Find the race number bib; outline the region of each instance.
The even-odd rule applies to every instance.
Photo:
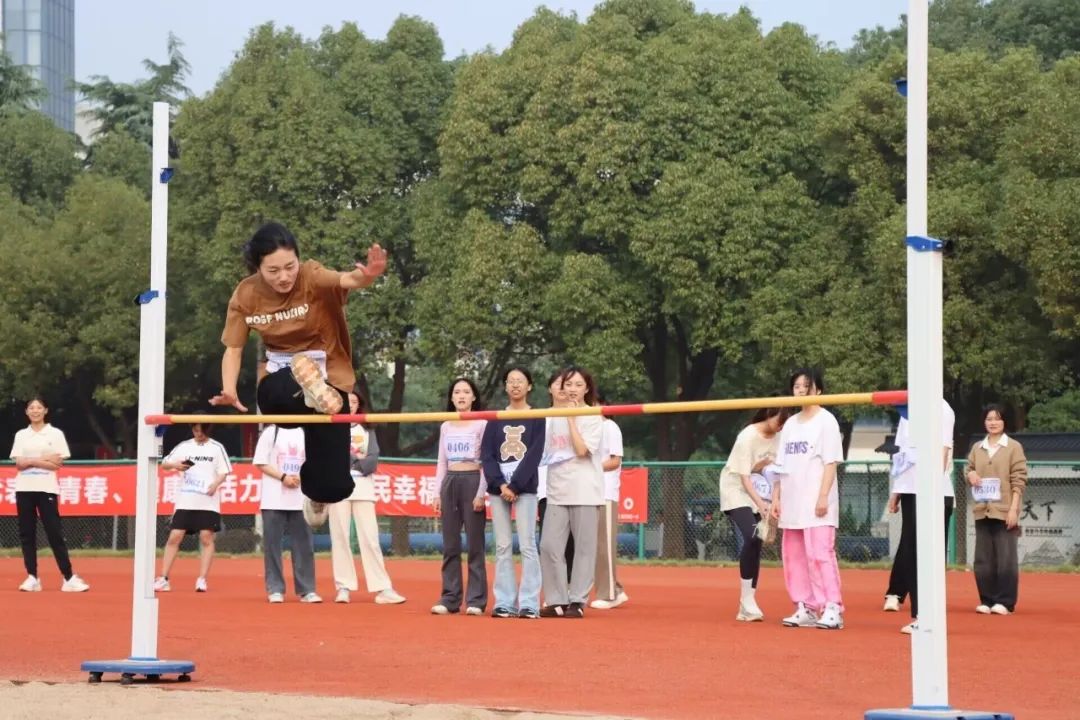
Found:
[[[205,474],[192,469],[184,472],[180,491],[193,493],[206,494],[209,487]]]
[[[355,426],[351,432],[351,452],[354,457],[361,458],[366,457],[368,450],[368,434],[361,426]]]
[[[764,475],[755,473],[750,476],[751,483],[755,491],[759,497],[766,501],[770,500],[772,492],[772,482]]]
[[[520,461],[513,461],[509,462],[498,464],[506,482],[510,483],[513,475],[520,463]]]
[[[446,438],[447,461],[451,462],[466,462],[475,460],[478,456],[476,452],[476,436],[472,433],[467,434],[449,434]]]
[[[973,499],[977,502],[993,502],[1001,500],[1001,482],[999,478],[982,478],[980,486],[971,486]]]
[[[299,475],[301,466],[303,461],[299,458],[290,456],[281,458],[281,469],[284,474],[289,475]]]

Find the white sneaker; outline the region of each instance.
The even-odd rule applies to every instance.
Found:
[[[279,604],[284,603],[285,599],[283,593],[276,592],[268,594],[268,602],[272,604]]]
[[[171,591],[171,586],[169,580],[162,576],[155,579],[153,587],[154,591],[159,592],[167,592]]]
[[[339,588],[337,591],[334,602],[337,603],[350,603],[351,600],[350,595],[350,591],[346,588]]]
[[[612,609],[618,607],[627,602],[629,599],[628,595],[624,592],[620,591],[613,600],[597,599],[590,603],[590,607],[596,609]]]
[[[900,598],[896,595],[886,595],[883,608],[884,612],[898,612],[900,608]]]
[[[328,507],[326,503],[320,503],[304,497],[303,513],[304,519],[310,527],[315,528],[321,527],[326,523],[328,516]]]
[[[465,614],[471,616],[481,616],[485,613],[481,608],[469,606],[467,609]]]
[[[343,404],[340,394],[326,383],[318,364],[310,358],[304,355],[299,354],[292,357],[291,367],[294,378],[303,391],[305,405],[320,414],[329,415],[340,413]]]
[[[991,614],[991,608],[985,604],[981,604],[975,607],[975,612],[979,614]]]
[[[40,592],[42,588],[40,580],[36,577],[29,574],[26,579],[19,585],[18,590],[24,592]]]
[[[449,610],[445,605],[441,604],[435,604],[431,609],[431,613],[437,615],[446,615],[451,614]]]
[[[207,583],[205,577],[198,577],[195,583],[195,591],[204,593],[208,591]]]
[[[909,635],[913,634],[918,628],[917,620],[902,627],[900,630],[901,633]]]
[[[74,574],[64,582],[61,588],[61,592],[87,592],[91,587],[81,578],[78,575]]]
[[[999,603],[1000,604],[994,604],[990,609],[990,613],[1000,615],[1009,615],[1010,611],[1003,605]]]
[[[839,606],[835,603],[827,603],[825,610],[815,624],[816,627],[822,629],[843,629],[843,617]]]
[[[737,621],[746,622],[760,622],[764,620],[764,615],[753,596],[749,596],[740,601],[740,606],[736,618]]]
[[[317,593],[313,592],[309,592],[301,597],[300,600],[301,603],[317,604],[323,602],[322,598]]]
[[[783,625],[789,627],[813,627],[816,623],[818,619],[816,612],[807,608],[802,602],[798,603],[796,612],[782,620]]]
[[[388,588],[377,593],[374,600],[376,604],[400,604],[405,602],[406,598],[398,593],[393,588]]]

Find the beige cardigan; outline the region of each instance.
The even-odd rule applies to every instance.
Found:
[[[1013,496],[1022,496],[1027,480],[1028,471],[1026,458],[1022,445],[1013,438],[1003,435],[1002,442],[992,458],[984,445],[986,441],[980,441],[973,446],[968,456],[964,473],[965,481],[967,474],[973,470],[981,477],[996,477],[1002,479],[1002,497],[999,501],[973,503],[973,516],[975,520],[986,519],[1006,520]],[[1004,492],[1006,487],[1011,487],[1011,493]]]

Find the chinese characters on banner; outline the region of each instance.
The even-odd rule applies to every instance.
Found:
[[[136,486],[136,465],[65,465],[59,476],[59,504],[63,516],[106,516],[135,514]],[[377,514],[389,516],[434,517],[433,505],[438,493],[434,465],[381,463],[374,478]],[[253,464],[233,464],[233,472],[219,490],[222,514],[247,515],[258,513],[261,493],[261,474]],[[648,515],[648,494],[647,469],[629,468],[623,471],[620,507],[620,523],[644,523]],[[182,482],[181,473],[160,471],[159,475],[158,510],[159,515],[170,515]],[[3,465],[0,469],[0,515],[15,516],[15,467]]]

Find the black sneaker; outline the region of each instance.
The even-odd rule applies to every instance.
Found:
[[[492,613],[492,617],[497,618],[509,618],[514,617],[515,613],[511,610],[503,607],[496,607]]]
[[[565,616],[569,618],[584,618],[585,614],[584,610],[585,608],[584,603],[579,603],[575,602],[570,604],[567,609]]]
[[[541,616],[537,610],[530,608],[524,608],[518,613],[518,617],[524,619],[537,619]]]
[[[539,616],[543,618],[559,618],[566,617],[568,606],[558,605],[547,605],[539,611]]]

